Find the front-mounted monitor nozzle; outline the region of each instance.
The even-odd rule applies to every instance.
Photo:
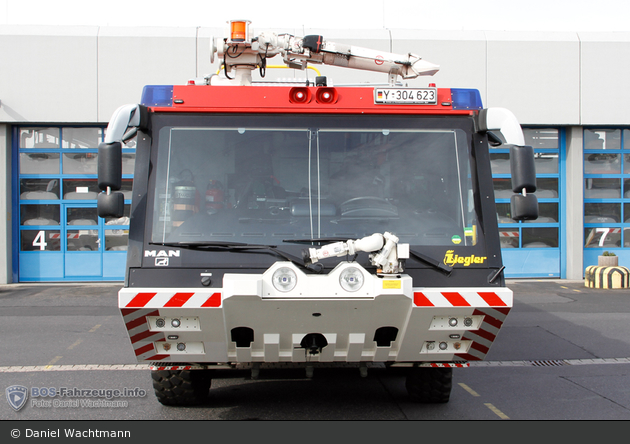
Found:
[[[324,246],[320,248],[313,248],[305,249],[302,253],[305,265],[309,266],[323,259],[356,254],[360,252],[365,252],[370,253],[369,258],[372,264],[380,269],[385,274],[394,274],[402,271],[402,262],[398,259],[405,259],[409,257],[408,252],[408,244],[398,244],[398,237],[386,231],[384,234],[376,233],[358,240],[350,240],[343,242],[335,242]]]

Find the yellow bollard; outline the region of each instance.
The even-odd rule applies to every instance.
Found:
[[[608,267],[602,266],[587,266],[585,274],[585,286],[591,288],[613,289],[630,288],[630,271],[628,268],[621,266]]]

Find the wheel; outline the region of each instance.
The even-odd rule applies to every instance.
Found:
[[[207,397],[211,382],[211,377],[209,372],[205,370],[152,370],[151,374],[153,381],[153,385],[155,394],[161,404],[171,406],[179,406],[196,405],[202,403]]]
[[[406,388],[409,395],[413,401],[423,403],[448,403],[452,387],[452,368],[413,367],[408,374],[406,380]]]

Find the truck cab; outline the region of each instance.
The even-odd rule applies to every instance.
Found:
[[[250,39],[247,26],[243,39],[234,33],[223,41],[224,76],[182,85],[151,85],[144,88],[141,103],[123,106],[114,114],[104,143],[99,147],[99,215],[113,217],[121,213],[119,158],[123,141],[135,136],[137,145],[125,283],[119,294],[119,305],[137,361],[150,365],[157,397],[165,405],[186,405],[205,401],[212,378],[235,369],[249,369],[255,377],[278,366],[302,366],[310,377],[319,366],[355,365],[363,376],[373,366],[404,369],[410,396],[419,402],[446,402],[449,398],[453,368],[484,359],[513,304],[511,291],[505,286],[489,158],[489,145],[508,144],[511,148],[513,190],[512,217],[518,220],[537,218],[532,148],[524,146],[523,134],[514,116],[506,109],[483,108],[478,90],[435,87],[410,88],[392,80],[387,85],[336,86],[321,77],[314,83],[255,85],[243,71],[261,67],[273,50],[285,57],[287,64],[324,63],[334,51],[359,68],[386,66],[391,79],[436,71],[428,61],[413,71],[414,58],[376,53],[332,44],[319,35],[288,39],[267,35]],[[253,57],[229,62],[225,54],[240,54]]]

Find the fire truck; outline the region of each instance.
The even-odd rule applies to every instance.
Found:
[[[112,117],[98,155],[98,210],[100,217],[122,217],[125,199],[121,191],[121,147],[133,138],[137,143],[125,281],[119,293],[119,306],[136,360],[150,369],[157,398],[164,405],[182,406],[206,402],[212,380],[240,370],[255,380],[282,368],[297,368],[307,379],[326,368],[352,367],[364,378],[370,369],[405,373],[407,393],[416,402],[439,403],[450,401],[453,369],[485,358],[513,304],[513,293],[505,285],[489,155],[492,146],[509,147],[512,185],[511,216],[515,221],[538,218],[533,149],[525,144],[522,130],[513,113],[503,108],[484,108],[478,89],[410,87],[406,80],[435,74],[440,67],[413,54],[395,54],[331,42],[323,36],[261,33],[254,37],[248,20],[229,22],[228,38],[212,39],[211,54],[222,66],[215,74],[179,85],[151,85],[144,87],[141,103],[121,106]],[[278,55],[288,67],[303,70],[317,64],[383,73],[383,84],[336,85],[327,77],[291,82],[265,82],[267,62]],[[252,80],[257,70],[262,80]]]

